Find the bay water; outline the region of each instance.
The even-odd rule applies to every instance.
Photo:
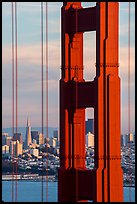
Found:
[[[17,201],[20,202],[40,202],[42,201],[41,197],[42,187],[42,182],[38,181],[31,181],[27,180],[29,181],[18,181],[17,184]],[[43,182],[43,201],[46,202],[46,201],[50,202],[58,202],[58,182],[48,182],[48,199],[46,200],[46,182]],[[2,200],[5,202],[12,202],[12,181],[2,181]],[[130,192],[131,194],[131,202],[135,202],[135,189],[133,186],[131,189],[128,187],[124,187],[124,202],[130,202]],[[15,194],[15,192],[16,182],[14,182],[14,186],[15,186],[13,189]],[[14,201],[15,199],[15,195],[14,196]]]

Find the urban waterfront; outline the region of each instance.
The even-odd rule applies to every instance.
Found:
[[[58,130],[53,130],[52,137],[50,137],[48,141],[42,136],[40,132],[35,130],[36,131],[31,131],[33,137],[35,135],[35,140],[32,136],[33,142],[26,146],[24,141],[23,145],[19,141],[23,142],[22,138],[21,133],[18,133],[18,140],[14,137],[15,141],[11,140],[13,138],[7,133],[3,133],[2,136],[3,145],[2,154],[2,198],[4,202],[11,202],[16,200],[15,195],[12,201],[12,179],[15,179],[14,182],[15,185],[14,192],[16,195],[16,180],[18,178],[17,187],[18,185],[17,192],[18,195],[17,200],[19,202],[41,202],[42,186],[42,176],[44,183],[44,202],[47,201],[46,196],[46,172],[48,172],[48,202],[58,202],[58,187],[57,183],[58,179],[58,169],[60,166],[60,157],[59,159],[60,144]],[[133,134],[128,134],[124,136],[126,137],[121,136],[121,165],[123,172],[123,185],[125,186],[132,185],[131,192],[129,187],[124,187],[124,202],[130,202],[130,191],[132,195],[132,201],[135,202],[135,188],[133,187],[135,184],[135,142]],[[94,155],[95,151],[94,146],[94,134],[87,130],[85,135],[86,139],[85,150],[85,165],[87,169],[92,170],[94,167]],[[15,170],[18,166],[17,175],[15,171],[13,174],[13,168]],[[12,148],[12,141],[14,145],[13,144],[14,148]],[[29,134],[26,134],[28,139]],[[19,147],[21,144],[21,150]],[[17,151],[11,151],[15,149]],[[27,130],[29,125],[27,125]],[[92,127],[92,125],[89,126]],[[28,133],[28,131],[25,132]]]
[[[41,202],[41,196],[42,182],[38,181],[19,181],[17,182],[18,192],[18,197],[17,201],[20,202]],[[12,185],[12,181],[2,181],[2,200],[5,202],[12,202]],[[58,189],[58,183],[56,182],[48,182],[48,202],[57,202],[58,200],[58,192],[57,187]],[[130,188],[128,187],[124,187],[124,202],[130,202]],[[133,186],[131,189],[131,202],[135,202],[135,189]],[[44,203],[46,200],[46,182],[43,183],[44,191]],[[15,182],[14,184],[16,185]],[[11,193],[9,193],[10,191]]]

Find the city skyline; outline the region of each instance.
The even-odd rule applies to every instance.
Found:
[[[40,39],[40,2],[17,2],[18,10],[18,69],[19,91],[18,126],[25,126],[27,114],[31,115],[30,116],[32,126],[41,126],[41,57],[40,50],[41,46]],[[49,126],[55,127],[59,127],[59,84],[61,60],[60,61],[61,53],[61,38],[60,33],[61,27],[60,22],[61,18],[60,16],[62,3],[51,2],[53,3],[48,3],[48,14],[49,20],[48,25],[49,31],[48,35],[49,41]],[[11,57],[11,4],[8,2],[3,2],[2,17],[2,58],[2,127],[12,127],[12,107],[11,72],[12,68]],[[119,61],[120,65],[119,69],[119,73],[121,80],[121,133],[126,134],[128,130],[128,119],[127,117],[128,113],[127,108],[128,104],[127,91],[128,58],[128,3],[124,2],[120,2],[119,11],[120,15],[119,22],[120,22],[119,27],[120,34],[119,41]],[[135,77],[134,79],[135,71],[135,31],[134,33],[135,25],[135,3],[131,2],[131,45],[131,63],[131,108],[131,132],[135,132]],[[86,33],[84,36],[84,74],[86,80],[93,80],[95,76],[95,33]],[[82,3],[82,7],[90,6],[94,6],[96,2],[88,3]],[[87,111],[86,118],[93,118],[93,111]],[[44,103],[46,108],[45,97],[45,87],[44,89]],[[54,54],[54,61],[53,58],[53,52]],[[54,19],[56,16],[56,22]],[[43,85],[45,86],[45,80]],[[45,75],[45,68],[44,73]],[[45,120],[45,113],[44,120]]]

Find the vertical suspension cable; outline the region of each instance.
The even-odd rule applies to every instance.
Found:
[[[46,202],[48,202],[48,4],[46,1],[46,154],[47,152],[46,157]]]
[[[78,64],[76,67],[76,71],[75,69],[76,73],[76,110],[78,107],[78,83],[77,85],[78,77]],[[78,201],[78,171],[76,166],[76,201]],[[76,10],[76,20],[75,18],[76,22],[76,34],[77,36],[78,26],[78,16],[77,7]],[[76,55],[76,60],[78,60],[78,58]],[[78,159],[77,156],[76,159]],[[77,132],[76,133],[77,135]]]
[[[42,115],[41,113],[42,117],[41,120],[42,118],[42,138],[43,136],[43,2],[41,2],[41,83],[42,91],[41,89],[42,93],[42,101],[41,99],[42,103],[41,105],[42,109]],[[42,153],[42,186],[41,197],[43,203],[43,151]]]
[[[13,145],[14,130],[14,13],[13,2],[11,2],[11,6],[12,20],[12,143]],[[14,155],[14,144],[12,147],[12,202],[14,202],[14,159],[13,161]]]
[[[18,59],[17,51],[18,53],[17,46],[17,5],[16,3],[18,2],[15,2],[15,41],[16,47],[15,51],[16,67],[16,150],[17,148],[17,141],[18,137],[17,139],[18,125],[18,64],[17,57]],[[15,193],[16,192],[15,200],[17,203],[17,196],[18,192],[17,185],[17,176],[18,160],[18,156],[16,151],[16,189]]]
[[[129,10],[128,15],[129,13],[128,20],[128,126],[129,142],[129,181],[130,185],[129,192],[129,199],[131,203],[131,193],[132,177],[131,166],[130,162],[132,161],[130,161],[131,153],[130,138],[130,1],[128,4]]]

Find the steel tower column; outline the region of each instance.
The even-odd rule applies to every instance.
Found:
[[[120,79],[118,75],[118,6],[118,2],[98,2],[95,7],[87,8],[82,8],[81,3],[79,2],[64,2],[62,9],[62,28],[61,32],[62,36],[62,61],[60,87],[60,161],[58,189],[58,196],[59,202],[73,201],[92,200],[96,202],[104,202],[123,201],[123,175],[121,167],[120,136]],[[85,81],[83,78],[83,33],[89,31],[96,31],[96,75],[93,81]],[[87,170],[85,166],[85,108],[93,106],[94,110],[95,150],[95,168],[92,170]],[[76,14],[77,16],[77,24],[76,21]]]

